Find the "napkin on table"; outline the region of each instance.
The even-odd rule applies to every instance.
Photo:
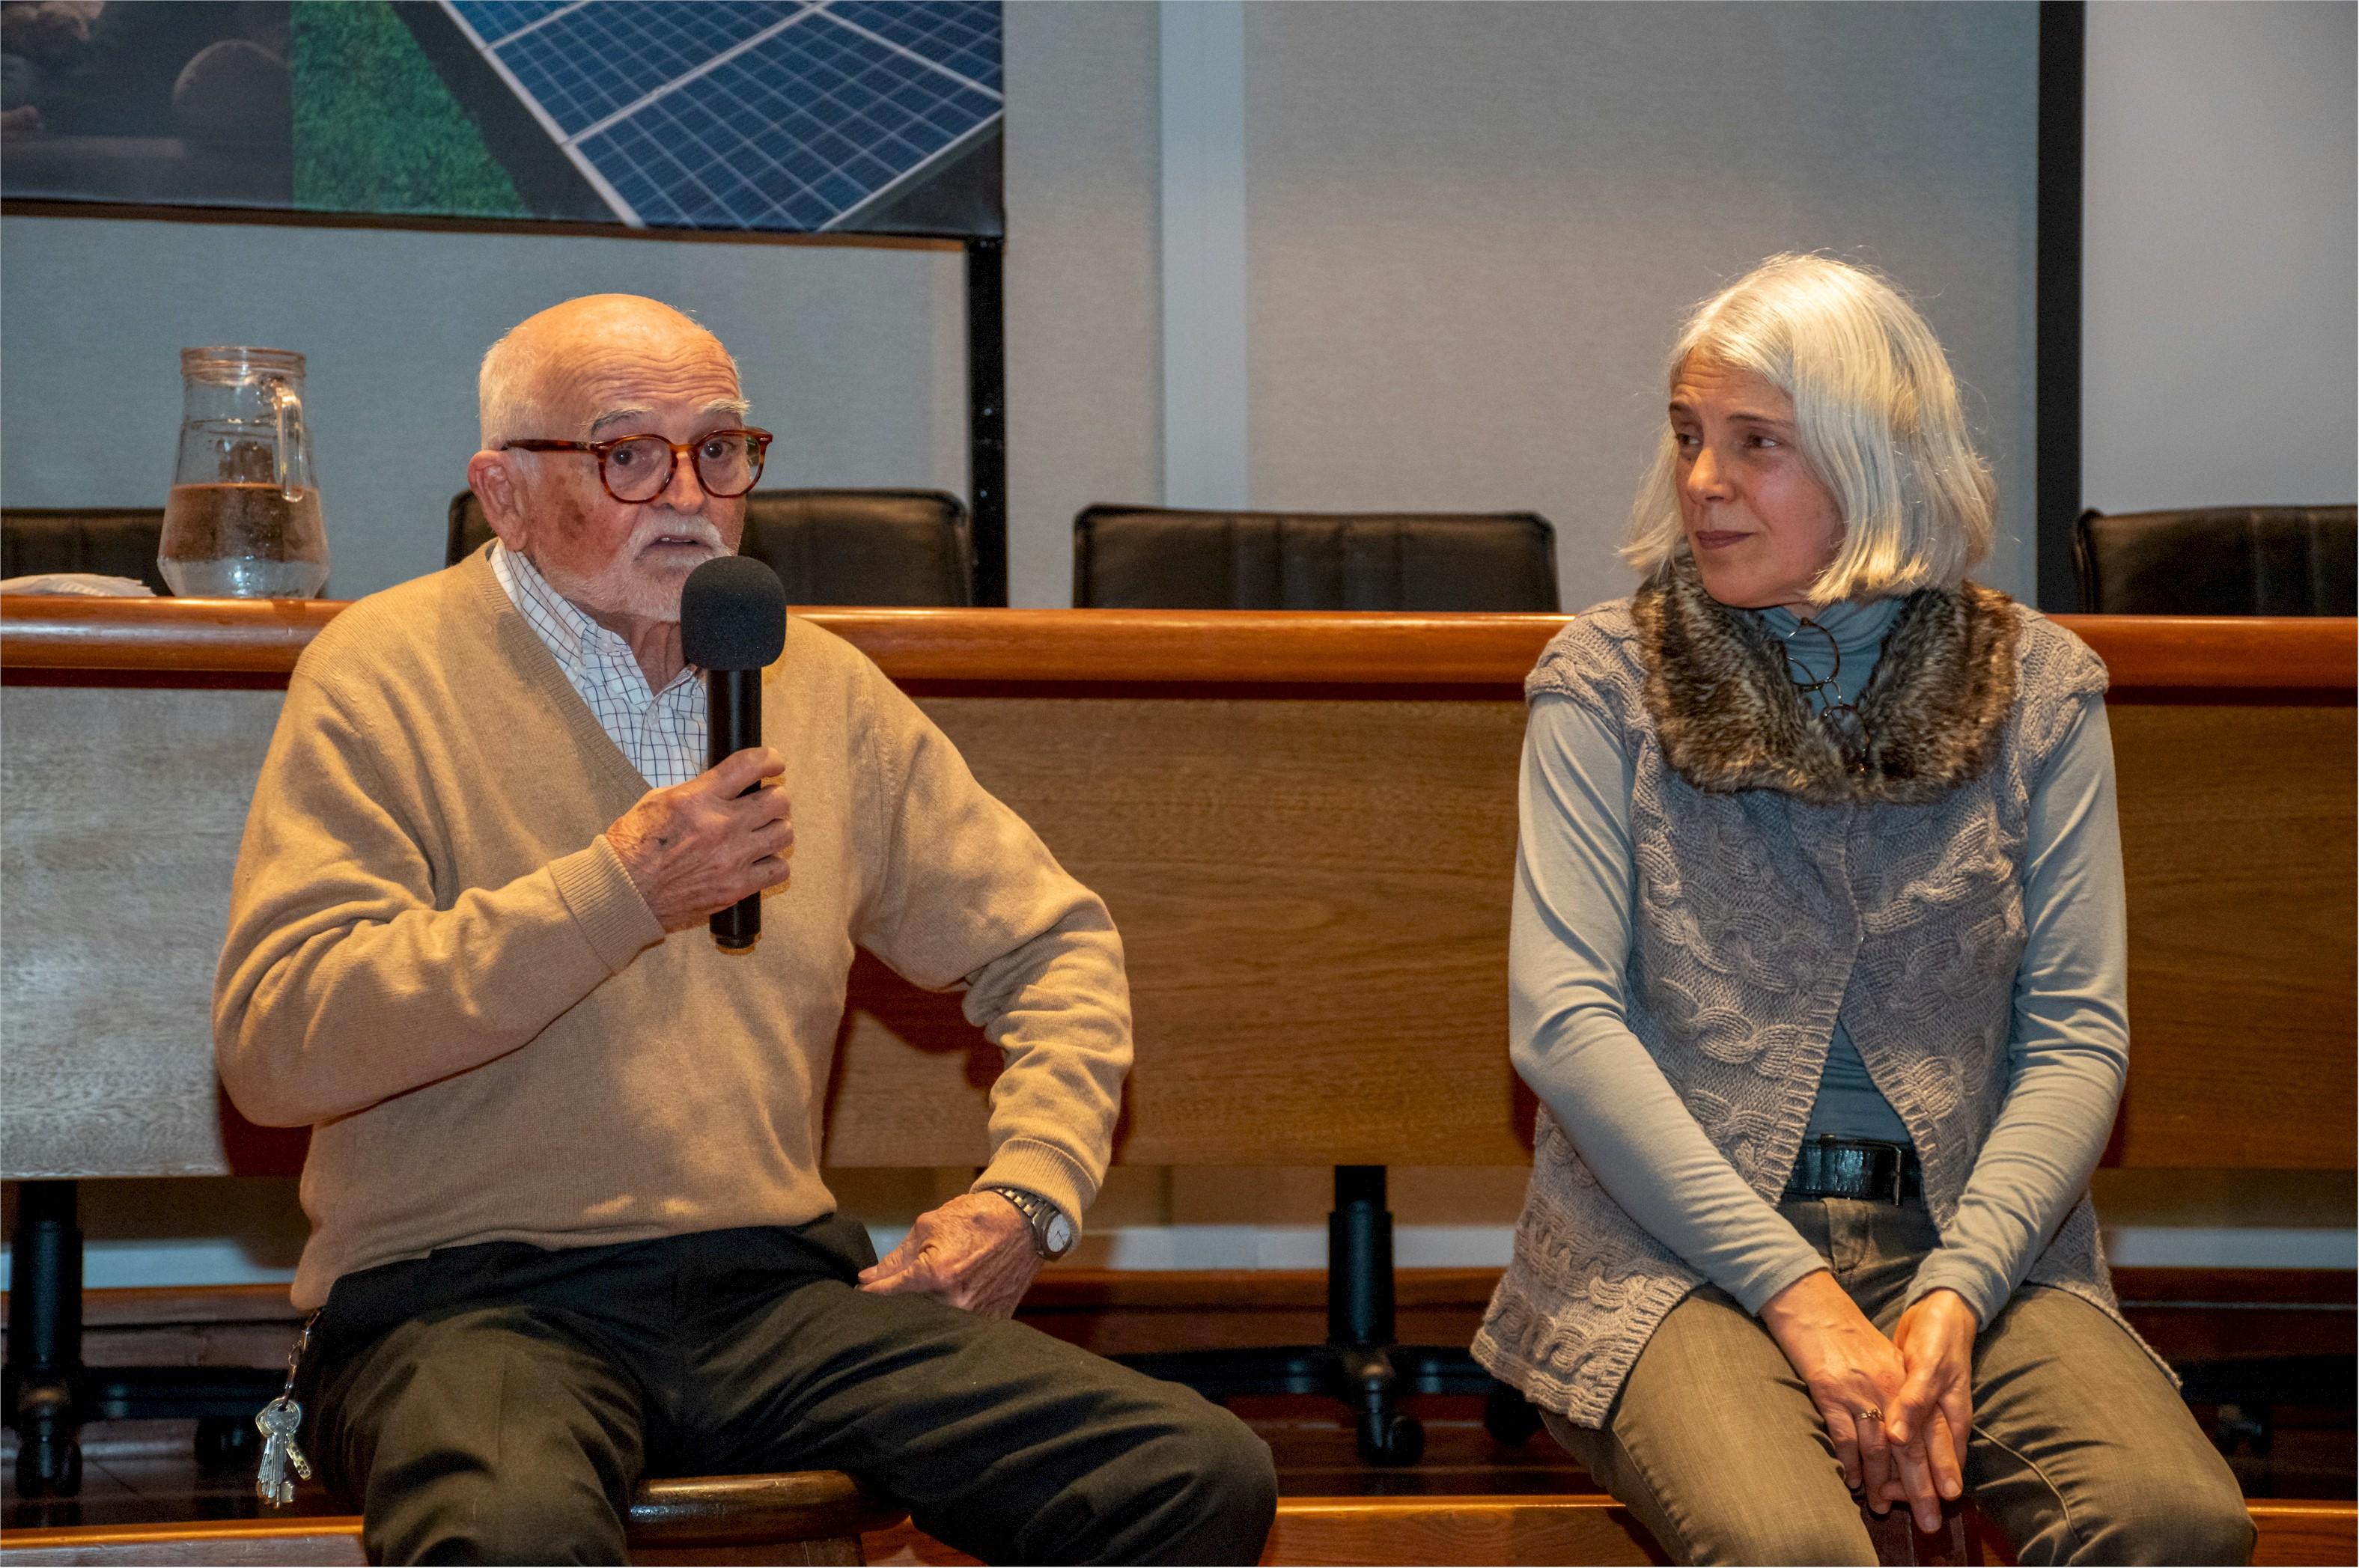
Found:
[[[153,589],[145,583],[127,578],[90,573],[43,573],[0,579],[0,593],[10,593],[121,597],[156,597]]]

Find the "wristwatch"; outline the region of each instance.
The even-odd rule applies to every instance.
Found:
[[[992,1185],[985,1189],[1008,1200],[1026,1218],[1031,1230],[1036,1252],[1043,1260],[1055,1260],[1068,1253],[1076,1238],[1075,1227],[1056,1204],[1030,1191],[1006,1185]]]

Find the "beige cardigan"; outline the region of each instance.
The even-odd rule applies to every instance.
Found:
[[[321,633],[297,667],[246,823],[215,991],[216,1064],[233,1101],[255,1121],[315,1127],[301,1194],[313,1229],[293,1287],[298,1306],[318,1305],[341,1274],[449,1247],[506,1238],[562,1249],[738,1226],[801,1224],[835,1207],[820,1174],[821,1117],[855,945],[928,989],[966,985],[965,1012],[1006,1054],[989,1114],[993,1160],[980,1180],[1038,1191],[1078,1217],[1102,1181],[1132,1043],[1121,944],[1103,903],[1064,872],[1030,828],[975,782],[951,742],[856,650],[799,620],[764,684],[765,736],[784,753],[797,837],[790,885],[765,898],[763,939],[746,956],[723,954],[701,925],[666,936],[602,835],[647,789],[504,593],[481,553],[456,567],[358,601]]]

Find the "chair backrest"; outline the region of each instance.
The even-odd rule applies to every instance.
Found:
[[[1074,602],[1077,607],[1170,609],[1249,609],[1553,612],[1560,609],[1552,524],[1535,514],[1459,514],[1239,513],[1093,505],[1078,514],[1074,526]]]
[[[762,490],[750,493],[741,554],[762,560],[781,577],[789,602],[799,605],[965,606],[973,603],[973,553],[969,515],[958,498],[934,490]],[[479,500],[470,489],[454,497],[450,506],[447,561],[452,565],[493,537]]]
[[[2359,531],[2353,505],[2306,507],[2219,507],[2108,515],[2094,510],[2083,513],[2075,524],[2074,559],[2082,611],[2173,615],[2351,616],[2359,611]]]
[[[0,513],[0,579],[48,573],[93,573],[139,579],[161,595],[170,591],[158,567],[163,514],[162,508],[10,509]]]

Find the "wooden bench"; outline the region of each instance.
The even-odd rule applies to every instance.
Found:
[[[634,1488],[625,1528],[635,1563],[858,1564],[864,1562],[863,1537],[892,1532],[907,1521],[906,1510],[877,1502],[840,1472],[803,1472],[777,1475],[648,1480]],[[0,1546],[0,1562],[8,1564],[185,1563],[319,1564],[364,1563],[358,1517],[298,1516],[191,1524],[47,1528],[9,1531]]]
[[[1139,1043],[1115,1159],[1142,1165],[1517,1165],[1528,1161],[1531,1102],[1505,1061],[1506,933],[1523,675],[1556,617],[842,610],[810,617],[859,643],[929,708],[984,783],[1032,822],[1067,866],[1105,896],[1126,936]],[[0,1068],[7,1178],[286,1173],[299,1162],[301,1139],[247,1126],[220,1100],[203,1027],[230,863],[286,670],[332,604],[0,600],[0,795],[6,801],[11,1046]],[[2124,1166],[2351,1170],[2354,1116],[2353,622],[2071,620],[2109,663],[2129,892],[2136,1051],[2108,1161]],[[864,965],[827,1099],[829,1165],[979,1165],[995,1055],[946,998],[921,994]]]
[[[1283,1498],[1262,1563],[1318,1565],[1386,1563],[1522,1565],[1662,1563],[1667,1560],[1626,1510],[1605,1497],[1465,1496]],[[71,1563],[119,1568],[153,1564],[360,1565],[360,1519],[342,1517],[228,1521],[169,1526],[14,1530],[0,1544],[0,1563],[8,1568],[41,1568]],[[2353,1502],[2301,1503],[2260,1500],[2250,1504],[2258,1533],[2255,1564],[2348,1564],[2358,1523]],[[974,1562],[903,1524],[868,1531],[858,1540],[870,1563],[969,1564]],[[848,1563],[863,1557],[806,1554],[768,1547],[722,1546],[655,1554],[633,1534],[636,1562]],[[1961,1554],[1896,1558],[1903,1562],[2006,1562],[2004,1544],[1984,1535]]]

